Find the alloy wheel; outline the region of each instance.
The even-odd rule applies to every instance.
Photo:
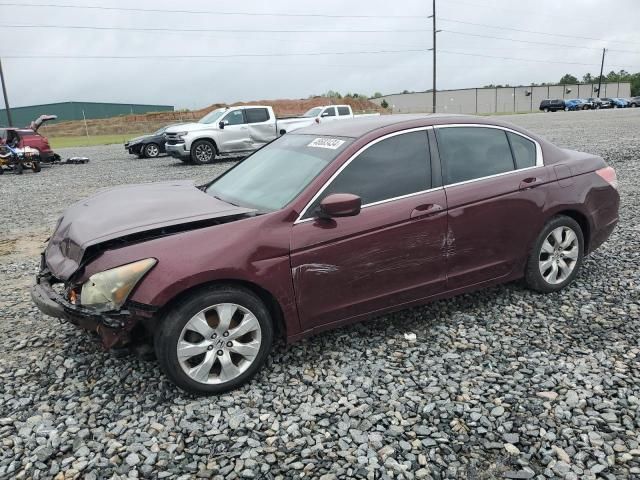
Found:
[[[571,274],[576,267],[579,256],[579,242],[576,234],[573,229],[566,226],[561,226],[551,231],[542,244],[539,254],[539,267],[540,273],[546,282],[553,285],[559,284],[565,281]]]
[[[155,157],[159,155],[159,149],[155,144],[151,144],[146,146],[146,153],[148,157]]]
[[[222,303],[206,308],[195,315],[187,322],[180,335],[177,345],[177,357],[182,370],[194,381],[205,384],[222,384],[234,380],[249,368],[254,361],[260,349],[262,336],[260,324],[256,316],[246,308],[234,303]]]
[[[213,155],[213,150],[210,144],[203,143],[196,146],[195,153],[196,157],[199,161],[204,163],[208,162],[212,159]]]

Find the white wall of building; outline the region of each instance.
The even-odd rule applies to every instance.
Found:
[[[436,96],[437,106],[436,111],[440,113],[472,114],[479,113],[508,113],[538,111],[540,103],[543,99],[552,98],[586,98],[598,96],[595,91],[597,84],[577,84],[575,85],[555,85],[527,87],[476,88],[468,89],[438,91]],[[404,94],[393,94],[371,99],[374,103],[381,104],[383,100],[387,102],[393,113],[424,113],[432,111],[432,92],[416,92]],[[628,98],[631,94],[631,86],[629,82],[602,83],[602,97],[619,97]]]

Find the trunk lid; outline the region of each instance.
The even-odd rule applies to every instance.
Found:
[[[79,267],[87,248],[108,241],[139,233],[214,219],[241,215],[256,212],[252,209],[235,206],[215,198],[198,189],[189,180],[163,183],[122,186],[105,190],[72,205],[65,211],[45,250],[46,265],[59,280],[67,280]]]
[[[33,121],[32,121],[29,127],[31,129],[35,132],[37,132],[40,126],[45,122],[57,119],[57,115],[42,115]]]

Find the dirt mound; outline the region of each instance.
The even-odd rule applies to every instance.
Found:
[[[180,123],[196,121],[212,110],[225,106],[227,104],[214,104],[198,110],[190,111],[156,112],[139,115],[130,115],[101,119],[87,120],[87,128],[90,135],[138,134],[143,132],[149,133],[171,123]],[[316,106],[334,104],[349,104],[355,113],[384,112],[381,107],[367,100],[350,98],[334,99],[323,97],[315,97],[307,99],[292,99],[264,100],[248,102],[238,102],[228,106],[247,105],[272,105],[277,117],[287,117],[299,115]],[[81,136],[86,134],[85,126],[83,121],[70,121],[45,126],[43,133],[48,136]]]

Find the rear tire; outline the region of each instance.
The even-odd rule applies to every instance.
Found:
[[[548,113],[550,111],[549,108],[545,108],[542,110],[546,113]]]
[[[204,139],[202,140],[198,140],[193,143],[190,153],[191,163],[198,164],[207,164],[212,162],[215,160],[216,152],[216,148],[213,142],[209,140]]]
[[[41,171],[41,166],[39,161],[33,161],[32,164],[32,168],[33,172],[37,173]]]
[[[535,242],[528,258],[525,274],[525,283],[530,289],[543,293],[549,293],[561,290],[574,280],[582,265],[584,253],[584,242],[583,233],[579,224],[572,218],[561,215],[552,218],[546,223]]]
[[[23,167],[22,163],[17,163],[15,167],[15,174],[20,175],[24,174],[23,173]]]
[[[202,395],[222,393],[237,388],[251,379],[264,364],[271,349],[274,332],[272,320],[268,310],[260,299],[248,289],[232,286],[214,286],[195,291],[174,305],[165,315],[154,339],[155,350],[159,365],[170,380],[185,391]]]

